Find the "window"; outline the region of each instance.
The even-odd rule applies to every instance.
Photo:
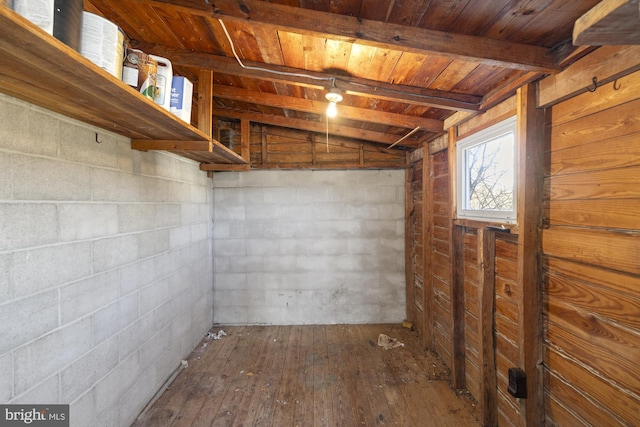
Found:
[[[457,144],[457,218],[463,218],[514,223],[516,219],[516,152],[517,148],[516,139],[516,116],[508,119],[461,140]]]

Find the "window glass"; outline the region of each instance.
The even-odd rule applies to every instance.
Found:
[[[485,220],[497,220],[505,222],[516,222],[516,121],[513,117],[475,134],[458,142],[457,147],[458,173],[458,217]]]

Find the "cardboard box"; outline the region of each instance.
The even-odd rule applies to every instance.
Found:
[[[193,84],[186,78],[182,76],[174,76],[172,82],[170,112],[189,124],[191,121],[191,111],[193,91]]]

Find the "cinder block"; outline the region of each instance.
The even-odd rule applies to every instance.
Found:
[[[91,389],[88,391],[73,402],[64,402],[66,403],[70,403],[69,413],[69,417],[74,426],[76,425],[85,426],[94,426],[93,422],[99,417],[96,410],[96,396],[95,389]],[[113,424],[114,426],[118,424]]]
[[[16,394],[23,393],[42,380],[78,358],[91,349],[93,340],[91,320],[87,318],[61,328],[37,340],[18,349],[14,353],[14,390]]]
[[[58,153],[58,119],[49,114],[45,113],[43,109],[36,108],[26,103],[1,94],[0,103],[0,148],[27,153],[54,157]]]
[[[86,277],[91,274],[91,244],[87,242],[80,242],[17,252],[13,254],[11,268],[13,272],[13,287],[16,295],[26,295]]]
[[[53,204],[11,203],[2,203],[0,206],[0,251],[14,249],[20,249],[26,247],[44,245],[58,241],[58,213],[57,206]]]
[[[125,266],[118,270],[119,272],[120,295],[123,296],[135,291],[145,286],[160,277],[159,271],[157,268],[157,262],[155,258],[145,258],[134,264]]]
[[[143,343],[149,339],[155,331],[155,324],[154,313],[152,312],[140,318],[132,324],[128,326],[118,334],[119,342],[120,360],[124,360],[126,358],[132,353],[140,348]]]
[[[125,359],[106,375],[96,383],[94,388],[95,392],[96,405],[96,409],[99,414],[112,407],[118,400],[120,396],[128,390],[139,375],[141,371],[140,358],[139,353],[135,352],[129,357]]]
[[[171,228],[169,231],[169,247],[172,249],[176,249],[188,245],[191,241],[191,225],[183,225],[185,226]]]
[[[67,402],[73,401],[85,391],[89,389],[102,377],[114,368],[118,363],[118,337],[114,337],[102,343],[91,351],[75,361],[65,368],[61,373],[61,381],[62,401]]]
[[[404,203],[386,204],[380,204],[379,209],[380,219],[393,220],[400,220],[404,221],[405,211]]]
[[[67,162],[24,156],[13,156],[13,193],[14,199],[27,200],[53,200],[76,201],[91,201],[91,168],[86,166]]]
[[[134,261],[138,258],[138,240],[136,235],[121,235],[98,240],[92,242],[92,261],[94,272],[100,272],[112,269]]]
[[[148,341],[144,343],[140,350],[140,356],[141,366],[150,366],[154,364],[160,356],[170,348],[172,344],[172,339],[169,327],[165,326],[165,327],[157,331]],[[179,359],[175,359],[173,363],[178,363]]]
[[[274,255],[270,256],[262,256],[262,263],[263,269],[260,271],[269,272],[288,272],[295,271],[298,262],[297,260],[297,256],[293,255]]]
[[[8,200],[12,199],[13,190],[12,175],[12,160],[10,155],[4,152],[0,152],[0,200]]]
[[[57,404],[66,403],[61,400],[59,383],[60,377],[59,373],[56,373],[35,384],[32,388],[10,400],[8,403],[13,404]]]
[[[279,240],[269,239],[247,239],[245,240],[239,240],[246,242],[246,253],[250,255],[261,255],[278,254],[280,250]]]
[[[246,255],[247,253],[247,241],[243,239],[232,239],[222,240],[218,239],[220,240],[214,241],[214,253],[219,256]]]
[[[156,374],[155,367],[151,366],[142,372],[125,392],[120,395],[120,399],[118,403],[120,415],[119,423],[115,425],[125,426],[129,426],[146,405],[156,391],[162,385],[162,380],[158,379]]]
[[[140,199],[140,181],[138,177],[129,173],[114,170],[100,169],[92,169],[91,176],[91,185],[94,201],[132,202],[138,202]]]
[[[397,186],[384,185],[384,186],[369,187],[365,188],[365,201],[368,203],[397,203]]]
[[[141,231],[152,229],[155,227],[156,221],[156,204],[131,203],[133,204],[122,204],[118,205],[118,230],[122,233]]]
[[[223,172],[221,173],[215,173],[212,179],[213,181],[213,185],[216,189],[219,188],[236,187],[241,184],[241,176],[247,172],[240,173],[238,172]]]
[[[147,231],[137,234],[138,244],[138,252],[137,257],[141,259],[159,254],[169,250],[170,248],[170,231],[167,229],[158,229]]]
[[[166,302],[169,297],[169,278],[165,278],[159,280],[140,290],[140,312],[142,316],[155,309],[165,302]]]
[[[186,298],[182,295],[177,296],[177,297],[170,299],[163,304],[157,307],[155,312],[156,316],[156,331],[166,327],[168,325],[181,313],[183,306],[189,305],[185,302]]]
[[[327,204],[315,204],[311,206],[312,211],[311,216],[313,219],[320,220],[345,220],[353,217],[348,214],[347,206],[343,203],[331,203]]]
[[[332,192],[330,187],[318,186],[304,186],[304,182],[296,182],[296,202],[304,204],[315,203],[321,203],[328,202],[332,201]]]
[[[247,284],[247,273],[216,273],[214,279],[214,285],[215,289],[220,290],[231,289],[246,288]],[[256,274],[262,275],[262,273],[253,273]]]
[[[180,206],[177,204],[157,204],[156,207],[156,227],[172,227],[180,225],[180,214],[181,216]]]
[[[345,240],[338,238],[318,238],[310,245],[308,249],[308,253],[314,255],[339,255],[345,253]]]
[[[104,236],[115,235],[118,231],[118,209],[116,204],[90,204],[76,203],[68,204],[66,203],[58,205],[59,213],[60,237],[62,241],[69,241],[94,238]]]
[[[190,184],[190,194],[191,196],[189,202],[197,204],[203,204],[208,205],[210,197],[209,194],[209,189],[208,187],[195,184]]]
[[[168,194],[169,190],[169,183],[167,180],[148,176],[142,176],[140,179],[140,202],[165,202],[169,200]]]
[[[13,371],[11,353],[5,353],[4,355],[0,355],[0,402],[8,402],[13,396]]]
[[[117,144],[117,140],[114,135],[108,132],[97,132],[93,128],[86,126],[80,126],[77,122],[63,121],[59,121],[59,137],[60,157],[67,160],[84,164],[104,167],[117,168],[118,164]],[[97,138],[101,143],[95,142]]]
[[[117,333],[126,327],[134,323],[140,316],[139,303],[139,293],[132,293],[112,303],[98,311],[92,317],[93,328],[94,336],[94,344],[100,343]]]
[[[68,285],[60,289],[60,316],[62,324],[64,325],[103,307],[118,299],[119,293],[118,271],[114,271],[101,274]]]
[[[209,232],[210,222],[203,222],[205,223],[191,224],[191,235],[194,241],[208,240],[209,236]]]
[[[386,218],[381,215],[380,210],[381,205],[368,203],[364,204],[356,205],[348,204],[346,208],[347,210],[347,218],[354,219],[374,219]]]
[[[0,254],[0,301],[6,301],[10,300],[13,296],[13,285],[11,281],[11,274],[10,270],[11,260],[11,254]]]

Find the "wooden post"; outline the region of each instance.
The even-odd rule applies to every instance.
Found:
[[[428,143],[423,143],[423,173],[422,177],[423,187],[423,198],[422,202],[423,210],[422,225],[423,223],[423,290],[424,298],[423,305],[424,309],[423,320],[423,343],[426,348],[434,348],[433,315],[433,279],[432,264],[433,242],[433,205],[432,201],[433,187],[432,157],[429,152]]]
[[[478,361],[481,382],[479,392],[479,404],[480,418],[484,426],[494,426],[498,424],[497,411],[497,382],[495,358],[494,321],[495,275],[495,231],[484,228],[479,228],[477,236],[478,281],[479,297],[479,310],[478,335],[480,339],[480,348],[478,354]]]
[[[242,118],[241,123],[241,155],[242,159],[246,161],[250,164],[250,121]]]
[[[212,137],[212,124],[213,94],[213,70],[200,69],[198,83],[198,129],[210,137]]]
[[[521,415],[521,426],[537,426],[544,425],[543,353],[541,250],[541,232],[544,168],[545,130],[545,110],[536,108],[536,85],[528,84],[517,90],[518,124],[517,132],[518,140],[518,202],[517,207],[518,223],[520,231],[518,237],[518,281],[522,287],[521,300],[518,305],[519,313],[519,355],[521,367],[525,372],[527,384],[527,399],[520,399]]]
[[[453,365],[451,369],[452,375],[452,386],[456,389],[461,389],[465,388],[466,381],[465,374],[465,319],[464,315],[465,311],[464,300],[464,235],[465,227],[452,225],[452,233],[450,261],[451,265],[451,295],[452,327],[452,351]]]

